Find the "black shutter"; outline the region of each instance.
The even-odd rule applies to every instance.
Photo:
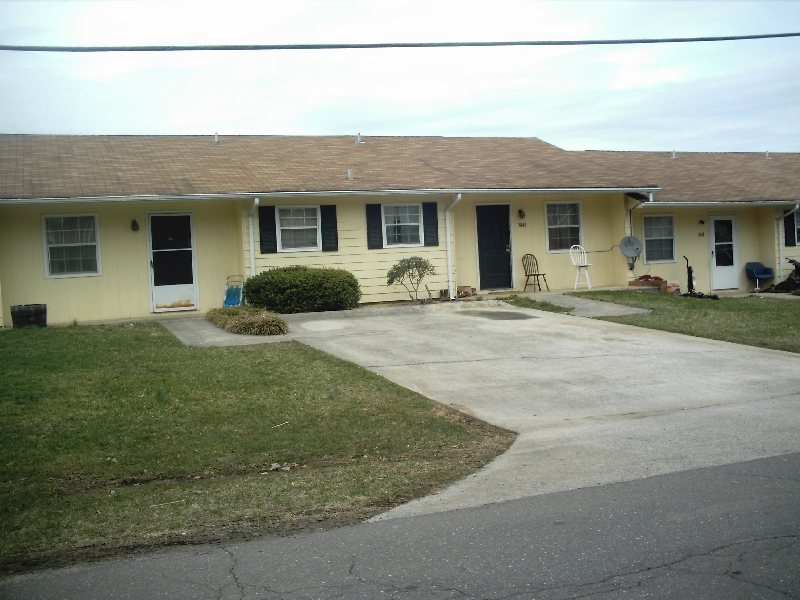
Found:
[[[796,225],[796,221],[795,221],[797,213],[790,214],[787,214],[784,219],[785,246],[797,246]]]
[[[275,206],[259,206],[259,220],[260,252],[263,254],[277,252],[277,240],[276,231],[275,210]]]
[[[381,204],[366,204],[366,211],[367,233],[367,243],[368,249],[376,249],[383,248],[383,238],[382,221]]]
[[[320,205],[321,225],[321,229],[322,251],[338,251],[338,239],[336,205]]]
[[[438,206],[436,202],[427,202],[422,204],[424,240],[424,246],[439,246],[438,231]]]

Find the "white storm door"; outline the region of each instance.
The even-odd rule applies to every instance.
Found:
[[[711,288],[716,290],[729,289],[735,289],[739,287],[739,276],[737,260],[737,248],[734,216],[720,216],[711,218]]]
[[[190,310],[197,309],[198,301],[193,236],[193,220],[190,214],[149,215],[149,239],[150,251],[152,311],[159,312]]]

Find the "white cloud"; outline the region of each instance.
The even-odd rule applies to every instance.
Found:
[[[800,150],[800,90],[795,82],[800,71],[800,38],[752,42],[619,46],[281,52],[64,55],[0,52],[0,69],[7,92],[0,97],[0,131],[43,133],[239,133],[483,135],[537,136],[564,147],[620,148],[743,149]],[[0,37],[1,43],[106,45],[261,43],[305,43],[613,38],[748,34],[800,29],[800,2],[527,2],[497,1],[489,3],[359,1],[347,2],[11,2],[0,0]]]

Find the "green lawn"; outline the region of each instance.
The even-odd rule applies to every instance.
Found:
[[[434,490],[478,468],[509,447],[513,435],[470,420],[367,371],[296,342],[209,349],[184,347],[159,324],[11,330],[0,333],[0,570],[7,572],[40,564],[55,564],[139,548],[327,526],[357,520]]]
[[[714,299],[684,297],[650,292],[628,290],[624,291],[602,291],[580,292],[581,297],[652,309],[652,313],[619,317],[606,317],[604,320],[749,345],[800,353],[800,301],[770,297],[766,294],[743,297]]]

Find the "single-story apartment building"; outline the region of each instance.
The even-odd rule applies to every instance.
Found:
[[[589,252],[591,282],[596,287],[624,285],[645,273],[686,284],[686,255],[704,292],[753,289],[743,265],[754,260],[775,269],[778,281],[791,269],[785,258],[800,258],[800,153],[569,152],[534,138],[477,138],[322,136],[112,136],[0,135],[0,325],[10,326],[12,305],[46,304],[49,324],[149,317],[184,311],[204,312],[222,304],[227,275],[250,275],[285,264],[346,268],[359,279],[365,303],[406,299],[404,289],[386,286],[386,271],[402,257],[420,255],[433,262],[437,274],[425,280],[430,290],[453,297],[460,286],[489,290],[521,291],[525,284],[522,255],[535,254],[552,290],[572,289],[576,275],[567,250],[578,243]],[[620,252],[620,241],[631,234],[642,240],[642,253],[634,263]]]

